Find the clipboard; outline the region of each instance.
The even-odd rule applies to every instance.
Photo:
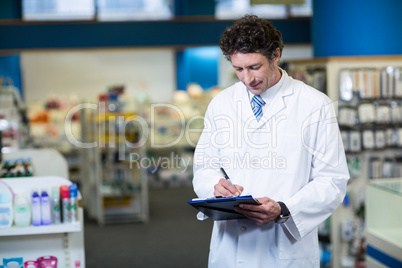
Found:
[[[197,199],[188,201],[189,204],[206,215],[210,218],[215,221],[226,220],[239,219],[243,219],[247,217],[235,211],[234,207],[240,204],[250,204],[261,205],[252,195],[244,195],[246,196],[230,197],[213,198],[205,199]]]

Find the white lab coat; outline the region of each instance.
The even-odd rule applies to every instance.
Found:
[[[345,195],[347,182],[349,178],[344,151],[333,105],[327,96],[299,81],[292,79],[282,70],[283,80],[269,104],[263,107],[263,117],[258,123],[253,116],[246,87],[241,82],[237,83],[218,94],[211,102],[206,112],[204,128],[194,155],[194,189],[198,197],[205,198],[213,196],[213,187],[222,176],[218,167],[223,166],[234,184],[244,186],[243,194],[251,194],[255,197],[268,197],[277,201],[283,201],[290,210],[291,218],[284,224],[270,223],[259,227],[249,219],[214,222],[210,246],[209,267],[221,268],[226,267],[319,267],[319,254],[317,226],[330,216],[341,203]]]

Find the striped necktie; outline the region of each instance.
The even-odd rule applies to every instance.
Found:
[[[265,105],[265,101],[262,99],[260,95],[254,95],[254,97],[252,99],[252,109],[255,116],[257,120],[257,122],[259,122],[261,118],[263,113],[262,112],[262,106]]]

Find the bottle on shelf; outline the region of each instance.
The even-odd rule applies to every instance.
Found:
[[[12,178],[17,177],[17,170],[18,172],[17,166],[17,162],[14,162],[14,163],[10,165],[8,175],[7,173],[7,177],[8,177]]]
[[[5,159],[4,164],[0,171],[0,178],[6,178],[8,176],[10,163],[8,163],[10,162],[6,160]]]
[[[69,188],[67,185],[64,185],[60,186],[61,205],[62,217],[62,221],[63,223],[67,223],[71,222],[70,211],[70,197]]]
[[[18,160],[15,163],[15,177],[21,177],[25,175],[25,169],[23,165],[22,161]]]
[[[18,193],[15,195],[14,202],[14,222],[15,226],[27,226],[31,224],[31,213],[30,204],[29,202],[23,193]]]
[[[13,200],[12,193],[9,187],[5,184],[0,182],[0,228],[4,228],[9,227],[12,225],[13,219],[13,204],[12,206]]]
[[[51,206],[50,199],[46,191],[44,189],[41,194],[40,200],[41,206],[41,221],[42,225],[50,225],[51,223]]]
[[[51,208],[52,220],[52,224],[60,224],[61,222],[61,217],[60,212],[61,214],[60,207],[60,192],[59,187],[53,187],[52,190],[52,201]]]
[[[32,193],[31,199],[32,215],[32,225],[35,226],[40,226],[41,224],[41,199],[39,195],[37,190],[34,190]]]
[[[70,200],[70,218],[72,223],[77,222],[78,220],[78,216],[77,212],[78,206],[78,199],[77,201],[78,189],[77,184],[74,183],[69,186]]]
[[[24,163],[25,176],[30,177],[31,175],[32,177],[34,172],[32,164],[30,159],[28,158]]]

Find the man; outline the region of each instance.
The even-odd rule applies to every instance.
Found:
[[[317,226],[330,216],[343,200],[349,177],[343,148],[333,106],[330,99],[322,93],[288,76],[286,72],[278,67],[283,47],[282,35],[267,21],[252,15],[247,15],[237,21],[222,34],[220,47],[225,57],[231,62],[238,77],[241,81],[219,93],[211,102],[206,112],[204,129],[197,146],[194,157],[194,190],[199,197],[253,195],[262,205],[241,205],[235,210],[245,215],[247,219],[220,221],[215,220],[211,240],[209,262],[209,267],[319,267],[319,255]],[[224,167],[232,182],[222,178],[219,167]]]

